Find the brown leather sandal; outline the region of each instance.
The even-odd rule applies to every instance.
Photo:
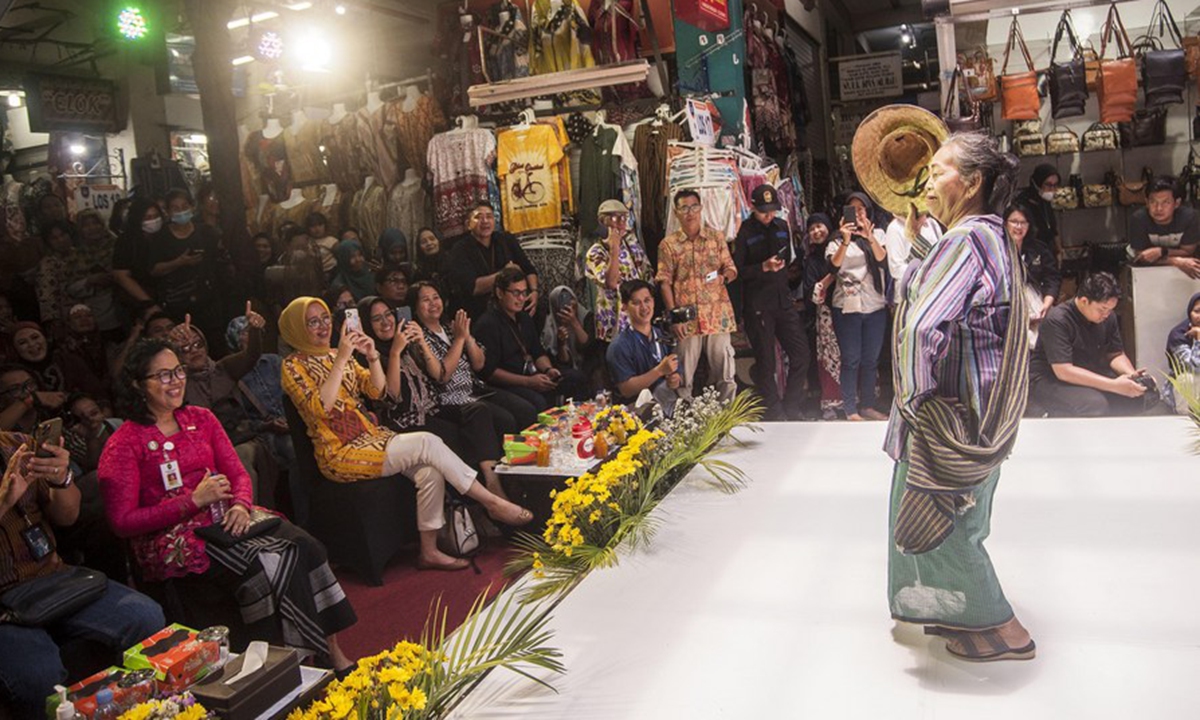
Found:
[[[1013,649],[1007,644],[996,629],[972,632],[948,629],[940,626],[925,626],[925,634],[958,640],[968,652],[957,652],[948,645],[946,649],[948,653],[960,659],[971,662],[990,662],[1006,660],[1030,660],[1036,656],[1036,645],[1032,639],[1025,647]],[[976,644],[970,640],[968,636],[979,638],[991,648],[991,652],[981,652],[976,649]]]

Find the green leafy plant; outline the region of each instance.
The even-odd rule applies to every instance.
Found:
[[[1186,368],[1175,358],[1171,356],[1171,374],[1167,376],[1167,380],[1186,408],[1188,414],[1195,426],[1193,444],[1191,450],[1194,454],[1200,455],[1200,376]]]

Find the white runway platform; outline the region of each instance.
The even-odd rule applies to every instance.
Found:
[[[490,675],[454,714],[454,718],[583,720],[744,718],[1021,720],[1050,719],[1195,720],[1200,712],[1200,458],[1186,454],[1189,424],[1179,417],[1132,420],[1026,420],[1015,454],[1005,465],[996,498],[989,549],[1008,597],[1039,645],[1035,661],[975,665],[948,657],[942,641],[890,620],[886,595],[887,516],[891,463],[879,449],[885,424],[814,423],[766,424],[751,446],[728,456],[753,478],[749,488],[728,497],[689,476],[659,508],[662,525],[650,550],[622,556],[620,567],[593,573],[557,607],[552,624],[569,672],[553,679],[557,694],[504,671]]]

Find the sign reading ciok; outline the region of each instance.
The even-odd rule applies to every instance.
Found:
[[[119,132],[123,123],[118,123],[116,88],[113,82],[101,79],[30,73],[25,80],[30,128],[33,132],[72,131]]]
[[[838,62],[839,90],[839,100],[846,101],[897,96],[903,93],[901,58],[900,53],[888,53],[859,58],[833,58]]]

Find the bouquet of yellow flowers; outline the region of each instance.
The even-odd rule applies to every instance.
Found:
[[[210,714],[189,692],[163,699],[150,700],[138,704],[126,710],[119,716],[119,720],[205,720]]]

